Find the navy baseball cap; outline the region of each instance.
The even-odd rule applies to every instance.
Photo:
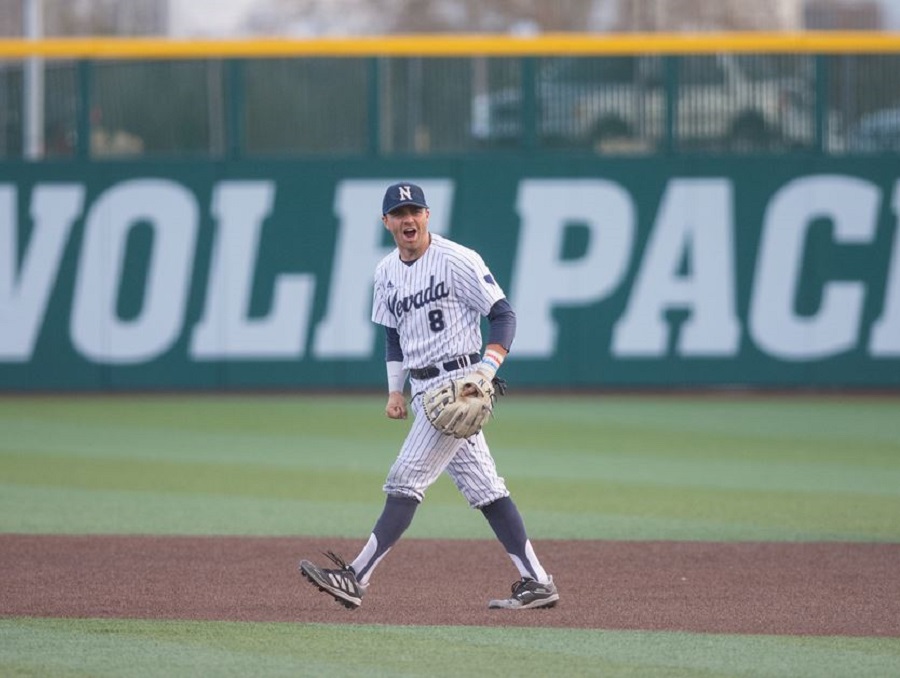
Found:
[[[400,206],[413,205],[424,208],[428,208],[422,188],[415,184],[401,182],[389,186],[385,193],[383,201],[383,215],[387,214]]]

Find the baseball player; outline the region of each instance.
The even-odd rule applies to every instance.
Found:
[[[446,471],[470,505],[482,512],[521,576],[513,585],[511,597],[489,601],[489,608],[510,609],[546,608],[556,606],[559,596],[551,575],[544,570],[528,538],[521,515],[497,471],[483,432],[461,439],[440,432],[423,416],[422,393],[476,370],[491,381],[508,353],[516,329],[516,315],[481,257],[476,252],[428,231],[430,213],[422,188],[409,182],[389,185],[383,198],[382,221],[398,246],[376,267],[372,321],[385,327],[388,397],[385,412],[390,419],[407,419],[408,411],[403,389],[409,376],[415,419],[384,484],[386,503],[366,544],[350,564],[332,552],[326,553],[336,567],[323,568],[303,559],[298,568],[311,583],[350,609],[358,608],[375,569],[411,523],[426,490]],[[489,317],[489,336],[482,356],[481,316]]]

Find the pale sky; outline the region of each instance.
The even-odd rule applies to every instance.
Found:
[[[884,8],[886,18],[889,29],[894,30],[900,29],[900,0],[881,0],[882,7]]]
[[[216,36],[225,36],[235,33],[239,28],[238,24],[248,9],[256,4],[257,0],[169,0],[172,33],[174,37],[203,35],[211,37]]]

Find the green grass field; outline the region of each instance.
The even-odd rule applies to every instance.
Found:
[[[532,539],[859,541],[900,542],[900,398],[742,398],[725,394],[720,397],[510,397],[501,402],[498,419],[487,429],[497,463],[525,516]],[[145,396],[0,398],[0,533],[366,536],[383,503],[381,485],[407,428],[384,418],[382,396]],[[0,619],[0,676],[314,675],[319,676],[569,675],[574,676],[900,676],[900,639],[749,636],[519,628],[413,627],[29,619]],[[448,480],[442,479],[430,492],[406,538],[493,538],[484,521],[476,519]]]

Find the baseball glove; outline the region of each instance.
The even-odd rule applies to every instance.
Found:
[[[423,395],[423,406],[426,417],[433,426],[444,434],[462,439],[477,434],[492,416],[497,395],[503,395],[506,391],[506,382],[497,378],[490,380],[476,371],[465,377],[452,381],[442,387],[430,390]],[[477,390],[476,394],[465,396],[461,394],[466,385],[472,385]]]

